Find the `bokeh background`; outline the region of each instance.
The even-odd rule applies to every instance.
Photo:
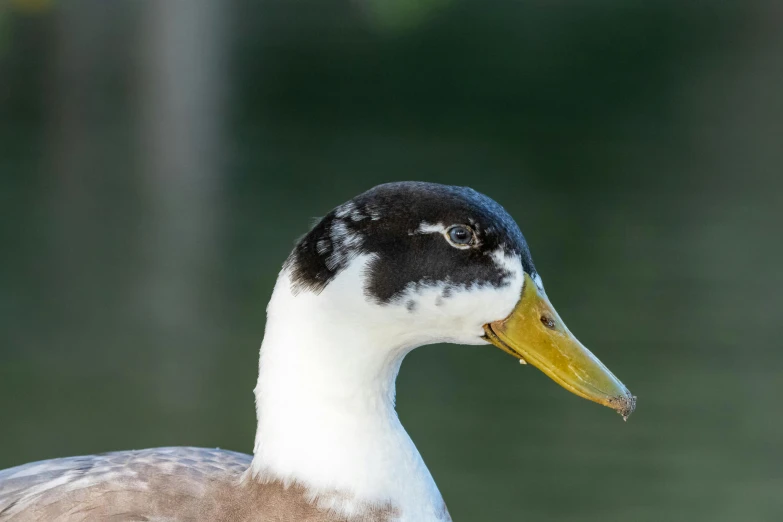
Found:
[[[0,468],[44,458],[167,445],[215,446],[251,452],[255,425],[252,396],[266,305],[280,265],[313,218],[379,182],[414,179],[472,186],[501,202],[520,223],[553,301],[571,328],[640,398],[637,413],[628,421],[566,392],[539,372],[491,348],[441,346],[418,349],[404,362],[398,383],[399,414],[428,464],[456,521],[783,521],[782,325],[783,5],[780,1],[454,0],[317,0],[209,1],[0,0]]]

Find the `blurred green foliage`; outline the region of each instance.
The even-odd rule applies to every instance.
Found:
[[[421,24],[437,15],[449,4],[451,0],[369,0],[357,4],[360,9],[365,9],[371,19],[378,27],[395,32],[403,31]]]

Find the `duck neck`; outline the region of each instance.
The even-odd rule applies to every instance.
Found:
[[[366,302],[346,302],[345,295],[364,296],[360,289],[346,288],[351,279],[348,273],[341,285],[331,284],[319,294],[307,291],[293,292],[285,270],[279,278],[267,311],[267,324],[260,355],[258,384],[255,389],[258,423],[251,474],[259,480],[280,480],[286,484],[297,483],[309,489],[314,498],[339,498],[345,512],[353,511],[356,503],[391,506],[407,515],[400,520],[440,520],[444,511],[441,497],[417,450],[400,423],[394,408],[396,378],[403,358],[417,343],[402,332],[389,331],[368,308]]]

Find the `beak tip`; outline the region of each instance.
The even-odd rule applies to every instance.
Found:
[[[624,421],[635,411],[636,405],[637,397],[627,393],[626,395],[617,397],[610,400],[610,406],[614,409],[623,417]]]

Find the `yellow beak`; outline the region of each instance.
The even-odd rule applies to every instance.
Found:
[[[635,409],[636,399],[620,381],[585,347],[571,334],[543,292],[539,290],[529,275],[525,272],[525,279],[521,297],[510,316],[503,320],[484,325],[486,340],[517,358],[523,363],[528,362],[542,371],[556,382],[574,394],[614,409],[626,419]]]

